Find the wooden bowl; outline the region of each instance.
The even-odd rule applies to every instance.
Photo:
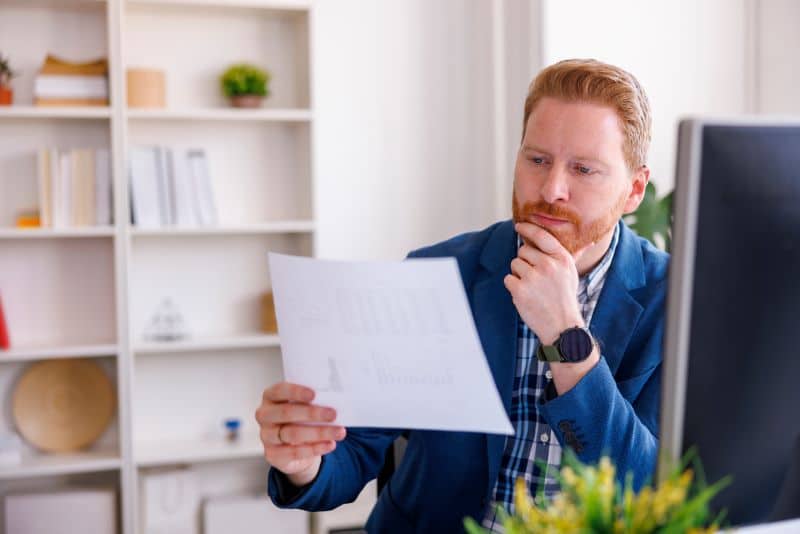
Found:
[[[89,446],[102,435],[110,423],[115,411],[115,397],[111,380],[97,363],[86,359],[70,359],[66,360],[49,360],[34,364],[28,368],[18,382],[13,393],[13,415],[18,431],[30,443],[45,452],[64,452],[75,451]]]

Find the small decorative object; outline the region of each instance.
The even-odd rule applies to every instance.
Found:
[[[100,437],[111,421],[115,410],[115,398],[111,380],[97,363],[87,359],[43,361],[30,366],[22,376],[14,389],[12,407],[15,424],[21,435],[34,446],[46,452],[71,452],[87,447]]]
[[[16,228],[37,228],[41,227],[41,222],[38,208],[37,210],[27,210],[18,214],[16,218]]]
[[[279,532],[283,534],[307,534],[309,530],[309,518],[308,513],[301,510],[292,510],[280,509],[273,505],[268,496],[264,494],[255,494],[251,495],[235,495],[210,498],[203,503],[203,521],[205,534],[262,534],[266,532]]]
[[[76,489],[8,495],[5,498],[5,532],[11,534],[15,533],[36,534],[48,534],[56,532],[60,534],[82,534],[86,533],[111,534],[117,532],[116,493],[114,489],[96,488]]]
[[[277,323],[273,293],[270,290],[262,295],[262,331],[266,333],[275,334],[278,332],[278,328]]]
[[[184,326],[183,316],[177,308],[169,298],[164,298],[153,316],[144,333],[144,338],[149,341],[162,342],[180,341],[187,337],[187,333]]]
[[[226,430],[226,437],[229,442],[236,442],[239,438],[240,429],[241,425],[241,420],[237,418],[229,418],[224,421],[224,425]]]
[[[9,63],[9,59],[0,54],[0,105],[5,106],[10,106],[13,102],[13,90],[10,84],[12,78],[16,77],[18,73],[12,70]]]
[[[220,77],[221,86],[223,93],[231,102],[234,107],[253,108],[260,107],[263,99],[269,95],[268,84],[271,76],[268,72],[250,64],[243,63],[230,66]]]
[[[673,191],[658,200],[655,184],[648,182],[642,202],[635,212],[625,217],[625,222],[639,235],[649,240],[656,246],[664,250],[669,251],[671,247],[671,232]]]
[[[194,472],[190,469],[173,469],[165,470],[144,470],[140,476],[141,499],[143,506],[143,531],[147,534],[196,534],[199,530],[198,520],[200,503],[197,480]]]
[[[563,466],[558,477],[562,492],[549,501],[541,496],[542,505],[536,505],[528,492],[524,479],[519,478],[516,483],[514,496],[515,514],[510,516],[500,507],[498,516],[508,534],[529,534],[544,532],[555,534],[576,532],[597,533],[643,534],[675,532],[696,534],[717,532],[723,513],[718,518],[710,518],[709,503],[730,481],[729,477],[707,487],[704,482],[695,482],[693,469],[685,469],[688,458],[684,460],[684,465],[654,488],[648,484],[635,494],[632,487],[632,477],[628,475],[624,489],[616,481],[616,470],[608,457],[602,457],[597,467],[583,464],[568,450],[564,457]],[[464,520],[468,534],[484,534],[488,532],[477,524],[471,517]]]
[[[0,350],[6,350],[10,349],[10,337],[7,324],[5,318],[3,307],[2,298],[2,294],[0,294]]]
[[[127,103],[129,108],[164,108],[166,105],[166,87],[165,74],[163,70],[140,68],[129,68],[126,73],[127,85]]]

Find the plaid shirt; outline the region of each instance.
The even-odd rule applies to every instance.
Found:
[[[502,527],[497,521],[496,505],[502,505],[509,513],[513,513],[513,493],[515,480],[519,477],[524,477],[533,496],[542,492],[550,498],[558,491],[558,485],[553,475],[560,467],[562,448],[548,424],[539,414],[536,406],[552,376],[547,363],[537,361],[535,354],[538,341],[537,337],[517,315],[518,335],[515,378],[513,384],[510,419],[514,426],[515,434],[506,438],[500,470],[493,492],[493,503],[488,506],[483,521],[483,526],[495,532],[503,532]],[[602,260],[590,273],[579,280],[578,299],[585,322],[589,326],[620,236],[617,225],[608,250]],[[547,468],[543,471],[536,462],[546,463]],[[522,243],[518,235],[518,248]]]

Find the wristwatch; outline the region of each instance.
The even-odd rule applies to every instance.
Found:
[[[538,360],[544,362],[554,362],[577,363],[583,361],[589,357],[593,350],[594,345],[594,341],[588,329],[581,327],[573,327],[563,331],[553,345],[545,345],[540,342],[537,349],[536,354]]]

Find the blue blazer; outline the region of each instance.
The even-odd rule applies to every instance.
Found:
[[[573,446],[582,462],[595,462],[604,452],[612,456],[622,476],[632,470],[637,486],[650,477],[654,469],[658,446],[658,423],[664,307],[669,256],[632,232],[620,221],[620,239],[590,326],[601,347],[601,361],[572,390],[537,407],[564,446]],[[505,436],[458,432],[411,430],[404,458],[380,496],[366,526],[369,533],[463,532],[462,519],[469,515],[480,522],[492,495],[503,453]],[[456,257],[485,354],[507,413],[510,409],[515,363],[518,316],[503,281],[516,254],[516,236],[511,221],[499,222],[482,231],[460,235],[445,242],[412,252],[409,257]],[[333,452],[324,457],[318,477],[299,494],[282,501],[280,490],[286,482],[276,470],[270,469],[269,492],[276,506],[317,511],[331,509],[355,499],[366,483],[375,478],[383,463],[387,448],[404,430],[353,428]]]

